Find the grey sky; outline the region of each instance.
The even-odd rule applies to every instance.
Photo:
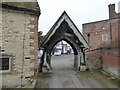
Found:
[[[116,12],[118,12],[118,3],[120,0],[38,0],[41,10],[41,14],[39,20],[39,31],[43,31],[44,36],[50,29],[53,25],[63,12],[65,10],[73,21],[80,31],[82,32],[82,24],[84,23],[93,22],[101,20],[107,19],[109,18],[108,5],[111,4],[115,3],[116,7]]]

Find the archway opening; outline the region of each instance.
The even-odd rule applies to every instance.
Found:
[[[71,59],[72,60],[71,65],[75,66],[73,67],[77,69],[78,69],[80,65],[80,56],[81,58],[80,53],[78,49],[78,45],[75,44],[71,39],[66,37],[67,38],[56,40],[56,41],[51,43],[50,45],[49,43],[50,47],[47,47],[46,51],[50,51],[45,53],[47,53],[46,59],[48,64],[49,64],[51,70],[52,66],[52,62],[51,62],[53,58],[51,58],[51,55],[54,55],[54,57],[54,59],[56,59],[58,58],[56,57],[55,56],[59,56],[57,57],[60,59],[64,60],[65,57],[68,61],[69,64],[69,59]],[[66,44],[66,48],[65,46]]]
[[[57,44],[56,42],[54,46],[53,44],[53,48],[51,50],[51,64],[52,70],[55,72],[59,72],[57,71],[62,72],[64,70],[69,70],[73,68],[74,64],[74,54],[75,50],[73,50],[74,47],[70,45],[68,41],[62,40],[60,41],[58,41]]]
[[[67,55],[75,53],[74,52],[72,48],[66,41],[62,40],[60,41],[54,46],[52,50],[51,55],[57,56],[61,55],[65,55],[66,54]]]

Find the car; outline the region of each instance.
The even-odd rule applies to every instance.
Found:
[[[38,50],[38,57],[41,57],[43,53],[43,50]]]
[[[57,49],[54,51],[54,55],[57,56],[61,55],[61,49]]]

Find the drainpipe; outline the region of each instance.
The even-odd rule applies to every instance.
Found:
[[[111,19],[109,20],[110,26],[110,38],[112,41],[112,27],[111,22],[112,20]]]
[[[24,47],[25,43],[25,27],[24,25],[23,37],[23,50],[22,55],[23,53],[22,61],[21,74],[21,87],[23,87],[23,81],[24,69],[24,63],[25,55],[24,57],[25,53],[24,51],[25,49],[25,45]],[[24,13],[25,15],[25,12]]]
[[[88,43],[90,43],[90,33],[87,34],[88,38]]]

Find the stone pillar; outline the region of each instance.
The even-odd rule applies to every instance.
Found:
[[[82,51],[81,53],[81,62],[80,62],[82,66],[84,63],[84,56]]]
[[[85,71],[86,70],[85,57],[83,50],[81,50],[81,55],[80,53],[81,58],[80,63],[80,71]]]
[[[51,70],[51,55],[49,54],[48,53],[46,57],[47,69],[50,70]]]
[[[80,66],[81,60],[81,50],[79,50],[78,55],[78,64],[77,69],[80,70]]]
[[[81,53],[82,53],[80,48],[79,50],[78,48],[78,54],[76,55],[74,55],[75,60],[74,63],[74,67],[78,70],[80,70],[80,67],[82,58]]]
[[[78,55],[74,55],[74,67],[78,70],[79,70],[80,64],[80,58],[81,60],[80,52],[78,52]]]
[[[78,62],[78,55],[74,55],[74,66],[77,70]]]
[[[43,64],[44,64],[44,60],[45,52],[43,52],[43,54],[40,59],[39,70],[39,72],[42,72]]]
[[[47,53],[45,51],[44,55],[45,53],[44,58],[44,65],[46,65],[47,64],[46,59]]]

